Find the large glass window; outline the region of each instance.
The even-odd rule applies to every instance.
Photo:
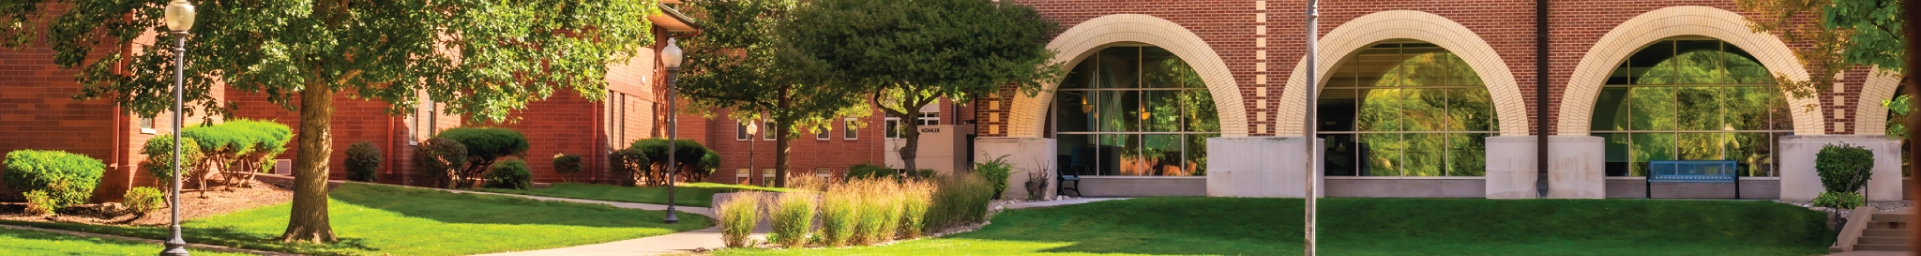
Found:
[[[1736,160],[1742,176],[1778,176],[1778,139],[1793,132],[1787,103],[1773,86],[1771,73],[1744,51],[1719,40],[1680,38],[1657,42],[1632,55],[1614,71],[1596,101],[1590,129],[1595,136],[1603,137],[1605,141],[1606,174],[1610,176],[1646,176],[1649,161],[1672,160]]]
[[[1219,125],[1215,105],[1199,75],[1183,61],[1163,48],[1145,46],[1115,46],[1100,51],[1078,63],[1063,80],[1057,92],[1051,115],[1051,134],[1057,140],[1059,168],[1085,175],[1168,176],[1205,176],[1206,155],[1205,139],[1219,136]]]
[[[1485,138],[1496,134],[1497,120],[1489,95],[1480,77],[1459,57],[1435,45],[1421,42],[1387,42],[1367,48],[1346,59],[1329,76],[1317,102],[1318,137],[1325,140],[1325,173],[1330,176],[1482,176],[1485,171]]]

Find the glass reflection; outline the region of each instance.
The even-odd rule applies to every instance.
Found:
[[[1485,138],[1492,135],[1498,124],[1491,99],[1479,75],[1458,56],[1434,45],[1423,43],[1385,43],[1363,50],[1357,56],[1344,59],[1330,79],[1330,87],[1322,91],[1318,103],[1319,137],[1326,140],[1326,174],[1332,176],[1481,176],[1485,171]]]
[[[1165,50],[1153,47],[1118,46],[1104,49],[1082,61],[1072,68],[1055,95],[1052,136],[1056,138],[1058,167],[1064,171],[1087,175],[1170,176],[1205,176],[1205,139],[1219,136],[1218,112],[1205,84],[1191,66]]]
[[[1793,132],[1785,102],[1772,85],[1771,75],[1747,53],[1723,42],[1714,40],[1666,40],[1653,44],[1631,56],[1613,75],[1597,97],[1591,124],[1592,134],[1605,139],[1607,176],[1644,176],[1649,161],[1666,160],[1728,160],[1737,162],[1744,176],[1774,176],[1778,157],[1773,151],[1779,137]]]

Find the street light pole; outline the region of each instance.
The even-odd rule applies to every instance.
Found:
[[[1316,156],[1321,149],[1317,143],[1315,134],[1317,130],[1317,109],[1318,88],[1317,67],[1318,0],[1308,0],[1308,6],[1306,10],[1307,35],[1305,61],[1307,69],[1305,77],[1306,82],[1305,93],[1304,136],[1306,148],[1305,161],[1305,200],[1305,239],[1304,254],[1310,256],[1316,255],[1316,191],[1316,184],[1318,174]]]
[[[174,0],[165,6],[164,19],[167,27],[171,30],[175,38],[173,50],[175,54],[175,79],[173,88],[174,98],[173,118],[172,123],[173,155],[172,172],[170,185],[171,201],[170,207],[171,217],[169,226],[170,238],[164,242],[165,248],[160,255],[170,255],[185,256],[190,254],[185,248],[186,243],[183,239],[179,219],[181,204],[180,200],[181,180],[180,176],[184,175],[180,168],[181,156],[181,131],[183,119],[184,70],[185,40],[194,20],[195,11],[193,5],[183,0]]]
[[[674,186],[675,179],[674,174],[678,166],[676,162],[678,154],[676,147],[677,123],[676,105],[677,75],[683,56],[682,50],[677,45],[675,39],[670,37],[666,47],[662,52],[662,60],[666,70],[668,92],[667,97],[668,108],[667,121],[669,125],[669,131],[666,172],[667,179],[668,203],[664,223],[669,224],[674,224],[679,221],[675,213],[674,196]]]

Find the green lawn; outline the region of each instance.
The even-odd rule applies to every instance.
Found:
[[[663,187],[633,187],[597,184],[565,183],[555,183],[552,187],[526,190],[500,189],[481,189],[481,191],[500,193],[518,194],[581,199],[667,205],[667,189]],[[748,190],[759,191],[785,191],[785,189],[744,185],[709,183],[679,183],[674,190],[674,204],[679,206],[710,207],[713,194],[735,192]]]
[[[1320,199],[1319,252],[1324,255],[1821,255],[1832,236],[1822,225],[1824,214],[1791,205],[1754,201],[1395,199]],[[941,238],[912,241],[886,246],[831,249],[775,250],[721,250],[719,255],[1002,255],[1025,254],[1196,254],[1263,255],[1296,254],[1302,250],[1303,207],[1301,199],[1189,198],[1146,198],[1037,209],[1007,211],[995,217],[990,225],[978,231]]]
[[[336,255],[341,254],[364,255],[454,255],[550,248],[599,243],[672,233],[711,226],[711,220],[696,214],[682,213],[680,225],[661,225],[662,212],[621,209],[603,205],[537,201],[512,197],[450,193],[424,189],[377,185],[347,184],[331,191],[330,220],[341,242],[323,245],[278,243],[276,238],[285,230],[290,206],[285,204],[183,222],[188,242],[305,254]],[[161,239],[165,237],[165,227],[129,227],[52,223],[8,222],[14,224]]]
[[[145,243],[121,240],[75,236],[53,233],[34,231],[7,229],[0,228],[0,254],[11,255],[154,255],[166,248],[162,245],[157,243]],[[249,255],[243,254],[213,252],[198,250],[190,250],[193,255]]]

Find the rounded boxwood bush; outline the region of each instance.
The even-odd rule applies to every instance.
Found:
[[[365,141],[352,144],[345,152],[346,156],[344,164],[348,172],[348,179],[353,181],[370,182],[378,182],[378,177],[377,172],[380,167],[382,159],[380,149],[371,142]]]
[[[568,154],[562,153],[556,155],[552,161],[552,164],[556,173],[566,175],[577,173],[582,170],[582,159],[580,155],[574,154]]]
[[[493,165],[487,175],[487,187],[496,188],[521,189],[526,189],[531,188],[532,175],[529,167],[524,160],[516,159],[509,159]]]
[[[476,182],[484,182],[484,173],[501,157],[521,155],[529,149],[530,145],[523,134],[512,129],[492,127],[464,127],[447,130],[440,133],[436,137],[460,142],[465,148],[468,162],[466,168],[459,169],[451,175],[452,185],[457,188],[470,188],[481,184]]]
[[[1829,144],[1817,153],[1815,167],[1822,183],[1828,192],[1852,192],[1861,189],[1871,177],[1871,169],[1874,164],[1873,153],[1863,147],[1847,144]]]
[[[433,181],[437,186],[446,187],[453,186],[452,175],[460,169],[464,169],[468,165],[466,148],[460,142],[443,138],[433,138],[419,144],[416,150],[414,160],[416,168],[428,176],[426,180]]]
[[[172,135],[161,135],[148,139],[141,152],[147,155],[147,163],[143,166],[146,171],[162,185],[169,185],[173,177],[173,139]],[[190,173],[195,172],[204,157],[194,139],[183,136],[180,143],[187,146],[179,148],[182,157],[179,159],[182,169]]]
[[[134,213],[145,213],[165,207],[167,203],[165,201],[165,194],[159,190],[151,187],[136,187],[129,190],[123,195],[124,199],[124,205],[128,207],[128,210]]]
[[[4,163],[5,167],[0,173],[0,180],[10,188],[20,191],[43,191],[54,208],[61,208],[87,202],[101,178],[105,167],[101,161],[84,155],[69,153],[62,151],[19,150],[7,153]]]

